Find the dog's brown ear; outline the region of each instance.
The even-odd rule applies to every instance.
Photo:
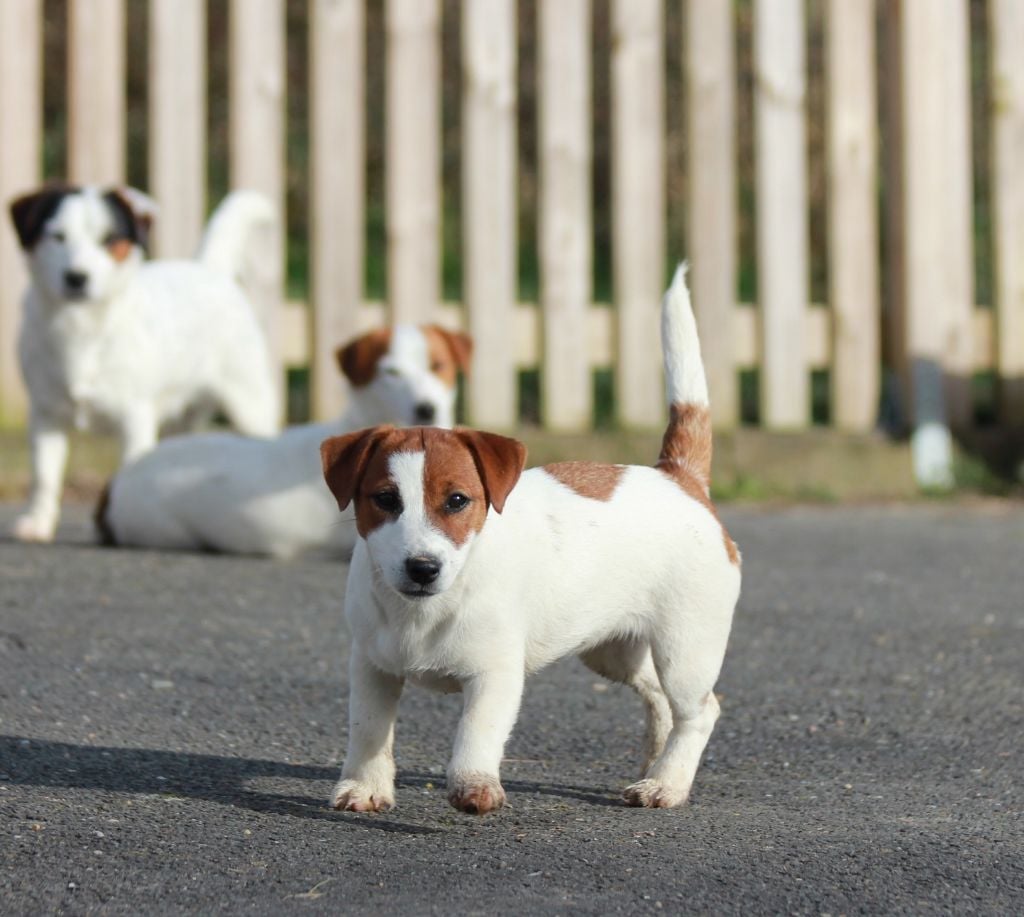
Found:
[[[517,482],[524,468],[527,450],[524,444],[517,440],[491,433],[460,428],[456,432],[470,450],[484,486],[488,502],[498,513],[502,512],[507,498]]]
[[[361,336],[338,348],[336,352],[336,357],[340,369],[353,386],[360,387],[369,384],[374,378],[377,363],[382,355],[386,352],[390,344],[391,333],[390,329],[378,329]]]
[[[50,184],[36,191],[16,197],[9,205],[11,218],[19,239],[21,247],[26,251],[30,251],[40,239],[46,222],[52,217],[65,197],[79,190],[76,186],[61,184]]]
[[[428,325],[428,329],[438,335],[444,342],[448,349],[455,364],[462,373],[469,375],[473,350],[473,338],[466,333],[450,331],[438,325]]]
[[[155,201],[143,192],[131,187],[122,187],[109,190],[104,194],[104,199],[110,208],[115,219],[115,225],[112,235],[116,242],[131,242],[148,251],[152,227],[159,208]]]
[[[320,450],[324,477],[328,487],[336,499],[339,510],[345,510],[357,492],[368,463],[382,439],[395,430],[393,426],[383,425],[327,439],[321,445]]]

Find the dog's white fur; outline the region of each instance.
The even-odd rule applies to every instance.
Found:
[[[123,467],[112,479],[100,522],[105,537],[117,545],[189,550],[210,549],[224,552],[290,558],[303,553],[350,554],[357,538],[352,515],[339,519],[335,502],[322,476],[317,448],[325,438],[380,423],[412,425],[429,418],[433,424],[449,428],[454,422],[455,385],[434,373],[425,330],[408,324],[394,327],[386,349],[376,360],[376,371],[365,385],[353,378],[348,407],[339,419],[329,423],[298,425],[270,439],[252,439],[226,432],[169,438],[138,460]],[[452,353],[452,361],[465,368],[464,361]]]
[[[274,219],[272,205],[256,192],[234,192],[218,208],[197,261],[144,261],[139,237],[127,237],[107,199],[117,193],[134,220],[140,236],[153,213],[142,193],[85,187],[58,192],[55,209],[37,226],[31,226],[32,194],[11,205],[28,259],[32,282],[24,300],[24,314],[19,341],[19,357],[29,396],[33,481],[28,509],[15,523],[14,535],[22,540],[50,541],[57,527],[70,428],[115,432],[121,438],[123,462],[135,459],[154,446],[162,426],[193,422],[198,416],[220,408],[237,428],[252,435],[271,435],[278,429],[279,405],[263,332],[246,296],[233,277],[237,270],[226,253],[240,253],[251,230]],[[44,189],[38,198],[55,193]],[[74,274],[79,284],[68,286]]]
[[[647,730],[643,776],[624,793],[633,805],[672,806],[685,801],[720,707],[712,691],[721,667],[740,586],[739,557],[706,498],[711,439],[706,386],[694,319],[681,267],[663,302],[663,344],[669,404],[675,406],[659,467],[586,466],[617,481],[610,496],[585,496],[568,486],[553,469],[535,468],[523,473],[501,506],[491,499],[483,524],[460,545],[445,527],[461,510],[436,509],[441,470],[431,466],[460,435],[473,447],[486,494],[493,493],[482,452],[515,442],[471,431],[416,438],[393,431],[370,431],[323,444],[327,481],[356,454],[365,475],[369,456],[386,457],[386,484],[380,493],[332,486],[341,505],[353,498],[366,535],[356,545],[347,583],[345,610],[351,633],[349,745],[341,777],[332,797],[333,807],[366,811],[390,808],[394,802],[393,731],[403,681],[464,693],[464,710],[448,769],[449,800],[465,812],[487,812],[504,803],[498,772],[504,745],[516,720],[525,676],[567,654],[577,654],[597,672],[632,686],[646,702]],[[414,577],[409,564],[425,557],[438,568],[436,579],[425,583]],[[382,523],[379,500],[400,501]],[[677,407],[683,419],[672,439]],[[375,443],[399,442],[392,450]]]

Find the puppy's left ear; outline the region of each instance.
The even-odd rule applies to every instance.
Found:
[[[54,214],[66,196],[78,190],[73,186],[61,184],[50,184],[34,192],[22,195],[11,201],[9,206],[11,219],[17,233],[21,247],[26,251],[30,251],[40,239],[45,224]]]
[[[127,186],[109,190],[104,197],[118,214],[126,219],[125,236],[147,251],[153,223],[159,212],[159,207],[155,200],[143,192],[132,187]]]
[[[470,371],[473,348],[473,338],[466,333],[450,331],[438,325],[430,325],[430,329],[435,332],[443,339],[451,354],[453,360],[460,371],[467,375]]]
[[[507,498],[517,482],[524,468],[527,451],[525,445],[518,440],[486,432],[459,428],[456,432],[470,450],[484,486],[488,502],[498,513],[502,512]]]
[[[357,493],[368,463],[381,441],[396,430],[388,424],[326,439],[320,446],[323,473],[327,485],[337,502],[339,510],[345,510]]]

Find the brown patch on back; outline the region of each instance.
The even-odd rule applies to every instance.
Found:
[[[604,502],[611,499],[625,470],[625,466],[582,461],[571,461],[550,464],[542,467],[544,471],[580,496]]]
[[[712,429],[709,409],[705,406],[689,404],[672,404],[670,408],[670,419],[663,438],[662,448],[656,467],[678,484],[683,491],[706,508],[714,517],[721,527],[725,548],[731,563],[739,567],[740,556],[736,545],[724,527],[710,498],[709,490],[712,454]]]
[[[391,330],[384,328],[367,333],[337,349],[336,356],[340,369],[354,387],[360,387],[369,384],[375,376],[378,361],[389,349],[391,338]]]
[[[426,339],[430,371],[440,378],[450,387],[454,387],[458,371],[469,373],[473,346],[472,339],[462,332],[452,332],[437,325],[423,325],[420,329]]]

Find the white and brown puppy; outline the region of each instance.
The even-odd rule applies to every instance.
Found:
[[[33,478],[29,507],[15,523],[14,535],[22,540],[51,541],[58,519],[70,428],[110,431],[121,437],[123,461],[134,459],[153,446],[162,427],[220,408],[237,428],[253,435],[270,435],[278,429],[278,400],[262,330],[236,278],[249,233],[274,219],[272,205],[255,192],[235,192],[213,214],[197,261],[143,261],[154,205],[139,191],[51,185],[13,201],[9,210],[27,259],[32,281],[26,295],[18,351],[29,396]]]
[[[433,326],[400,325],[367,333],[337,351],[340,368],[351,384],[350,402],[342,417],[335,422],[294,426],[274,438],[256,439],[225,432],[168,438],[137,461],[124,466],[112,480],[96,516],[101,536],[107,543],[161,549],[206,550],[287,558],[306,553],[350,554],[357,538],[353,518],[339,519],[335,502],[323,479],[317,447],[326,438],[377,423],[453,425],[457,370],[467,371],[471,354],[471,338]]]
[[[664,299],[662,336],[671,416],[656,467],[566,463],[522,471],[526,451],[518,441],[472,430],[403,430],[381,427],[328,440],[321,446],[325,477],[342,510],[354,501],[359,535],[348,578],[345,606],[351,634],[349,747],[332,806],[365,812],[394,805],[393,730],[404,681],[464,694],[464,708],[447,774],[450,803],[465,812],[484,813],[502,806],[505,796],[498,774],[503,748],[516,720],[525,676],[567,654],[578,654],[594,671],[635,688],[646,704],[646,756],[642,779],[625,789],[625,800],[637,806],[668,807],[685,802],[720,708],[713,691],[721,667],[740,586],[740,560],[709,499],[711,436],[707,391],[695,322],[681,267]]]

